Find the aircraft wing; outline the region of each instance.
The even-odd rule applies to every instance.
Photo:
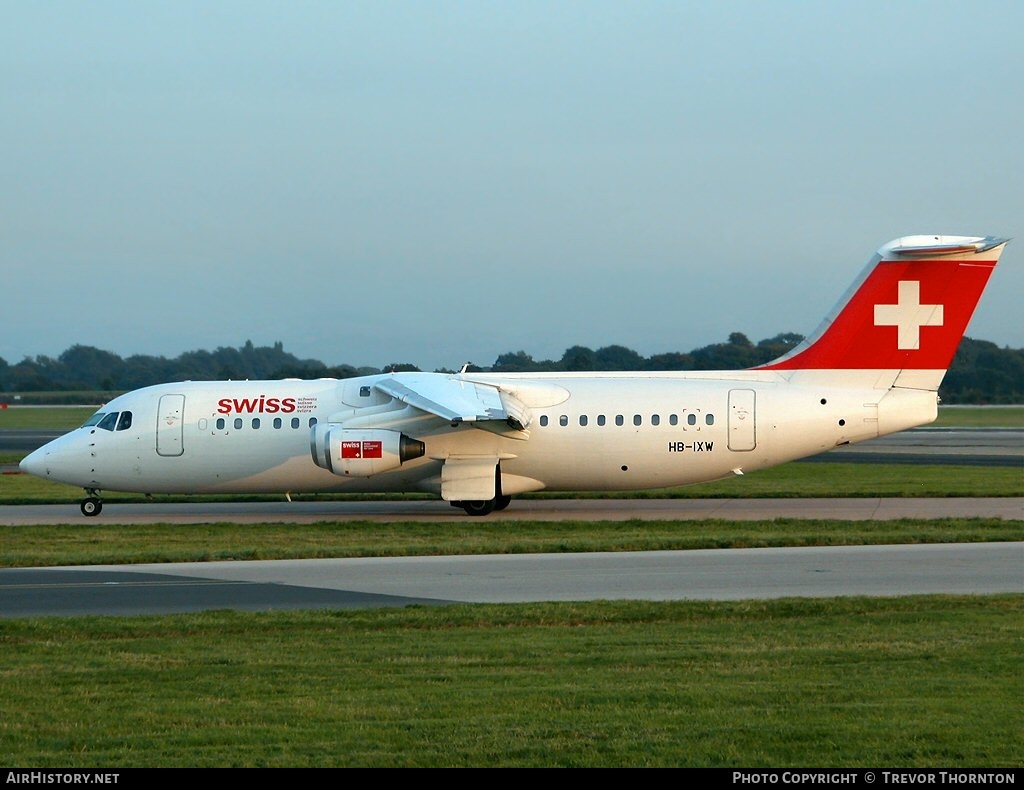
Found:
[[[468,381],[457,378],[429,374],[424,376],[404,375],[401,379],[393,378],[382,379],[375,383],[375,388],[411,406],[455,423],[464,422],[502,422],[519,431],[525,431],[531,419],[528,407],[512,395],[493,385]]]

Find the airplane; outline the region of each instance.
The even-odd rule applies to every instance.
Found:
[[[347,492],[431,492],[473,517],[505,509],[516,495],[538,491],[620,491],[674,487],[746,474],[931,422],[937,417],[939,387],[1008,238],[913,234],[882,246],[815,332],[783,356],[751,369],[720,371],[495,373],[393,372],[345,379],[238,381],[187,381],[146,387],[112,399],[80,427],[32,452],[19,465],[28,474],[85,488],[80,512],[93,517],[102,511],[101,491],[191,494]]]

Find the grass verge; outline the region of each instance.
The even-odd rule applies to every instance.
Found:
[[[844,522],[803,519],[734,522],[721,520],[691,521],[561,522],[487,522],[482,520],[420,523],[355,522],[304,524],[239,524],[225,523],[182,525],[108,525],[91,521],[85,524],[36,526],[0,526],[0,568],[134,563],[346,557],[677,550],[763,547],[932,543],[1024,540],[1024,520],[950,518]]]
[[[5,659],[0,678],[0,763],[22,767],[582,767],[1018,767],[1024,765],[1020,726],[1024,711],[1020,650],[1024,635],[1024,596],[927,597],[889,599],[782,600],[763,602],[623,602],[461,606],[347,611],[255,613],[218,612],[162,617],[0,620]]]

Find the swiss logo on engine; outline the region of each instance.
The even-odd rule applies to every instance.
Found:
[[[366,441],[345,441],[341,442],[341,459],[347,459],[378,458],[383,458],[383,450],[382,441],[378,440],[370,440]]]

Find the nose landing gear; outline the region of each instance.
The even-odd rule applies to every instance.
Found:
[[[83,515],[89,517],[98,516],[102,510],[102,501],[95,489],[89,488],[85,489],[87,496],[80,504],[80,508]]]

